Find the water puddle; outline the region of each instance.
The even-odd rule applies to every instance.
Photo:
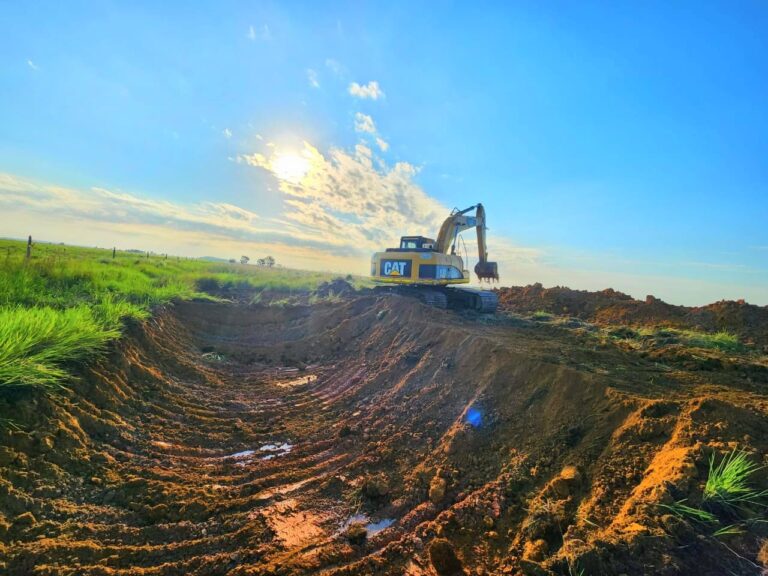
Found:
[[[395,520],[391,518],[385,518],[376,522],[372,522],[366,525],[366,529],[371,536],[376,534],[384,530],[394,524]]]
[[[369,538],[381,532],[395,523],[395,519],[390,518],[386,518],[373,522],[366,514],[358,513],[345,520],[341,527],[339,532],[342,533],[346,531],[352,524],[363,524]]]
[[[247,459],[254,454],[255,450],[245,450],[240,452],[239,452],[223,457],[226,459],[231,459],[240,460]]]
[[[256,458],[266,461],[288,454],[293,449],[294,445],[287,441],[285,442],[279,442],[264,444],[256,450],[252,449],[240,451],[223,457],[222,460],[236,460],[235,464],[239,466],[245,466],[251,462]]]
[[[259,457],[262,460],[268,460],[285,455],[291,452],[293,445],[288,442],[283,442],[281,443],[272,443],[263,445],[259,448],[259,452],[266,453]]]

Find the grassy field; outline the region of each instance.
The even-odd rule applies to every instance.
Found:
[[[92,357],[105,349],[108,342],[119,337],[127,320],[148,318],[153,306],[164,304],[176,299],[213,298],[208,292],[231,289],[273,290],[289,293],[309,291],[338,275],[278,268],[267,268],[158,255],[118,251],[114,258],[111,250],[36,243],[29,261],[25,258],[25,242],[0,239],[0,388],[11,386],[40,386],[51,389],[67,384],[69,365]]]

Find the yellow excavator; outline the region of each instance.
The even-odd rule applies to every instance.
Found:
[[[486,224],[485,211],[481,203],[462,210],[454,209],[441,226],[437,240],[421,236],[402,236],[399,248],[387,248],[385,252],[378,252],[373,255],[371,263],[371,278],[378,284],[376,291],[387,291],[417,297],[426,303],[441,308],[458,308],[471,309],[486,313],[495,313],[498,303],[498,296],[492,291],[456,286],[470,283],[470,272],[464,268],[464,261],[456,252],[460,232],[476,227],[479,260],[475,267],[475,272],[479,280],[499,280],[497,262],[488,261],[486,245]]]

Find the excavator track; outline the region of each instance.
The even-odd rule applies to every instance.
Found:
[[[420,290],[419,297],[421,301],[428,305],[444,309],[448,307],[448,297],[442,291],[434,290]]]
[[[448,308],[449,303],[449,299],[444,290],[438,287],[437,289],[425,287],[413,286],[376,286],[373,290],[377,293],[395,294],[408,297],[416,298],[427,305],[443,309]]]
[[[484,290],[479,292],[476,298],[476,310],[482,313],[496,313],[498,306],[498,295],[494,292]]]
[[[444,289],[448,297],[449,307],[459,309],[467,309],[474,310],[481,313],[495,313],[498,306],[498,297],[496,293],[489,290],[481,290],[470,288],[449,287]]]
[[[495,292],[468,288],[439,287],[435,288],[420,286],[375,286],[374,291],[381,293],[389,293],[416,298],[428,305],[443,309],[447,308],[468,310],[472,310],[482,313],[495,314],[498,304],[498,297]]]

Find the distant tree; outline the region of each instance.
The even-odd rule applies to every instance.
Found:
[[[251,259],[247,256],[243,255],[240,259],[240,263],[244,265],[248,264],[248,263],[250,260]]]
[[[267,256],[264,260],[264,262],[266,266],[271,268],[272,267],[275,265],[275,259],[271,256]]]
[[[229,258],[229,263],[234,264],[237,262],[236,259],[232,258],[230,260]]]
[[[257,265],[257,266],[261,267],[265,266],[265,260],[262,258],[261,258],[256,261]]]

